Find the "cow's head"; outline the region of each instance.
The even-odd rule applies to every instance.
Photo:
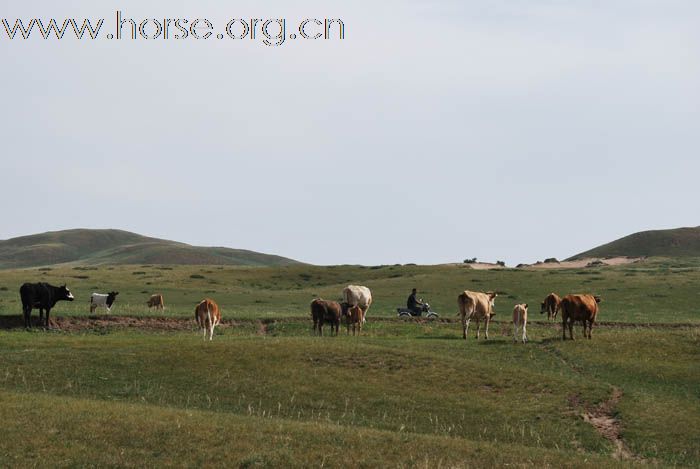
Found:
[[[540,313],[542,314],[546,312],[546,307],[545,302],[542,302],[541,305],[541,309]]]
[[[489,299],[490,306],[493,307],[495,306],[495,298],[499,295],[495,292],[487,292]]]
[[[340,302],[341,310],[341,316],[348,316],[349,312],[350,306],[347,302]]]
[[[602,302],[602,298],[598,296],[594,296],[594,298],[596,302],[596,303],[600,303]]]
[[[74,296],[66,286],[65,284],[60,287],[59,288],[59,298],[63,300],[72,301],[74,300]]]
[[[115,300],[117,295],[120,293],[118,292],[111,291],[113,292],[109,292],[108,295],[106,302],[108,306],[111,306]]]

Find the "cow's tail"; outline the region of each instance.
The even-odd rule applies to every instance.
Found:
[[[213,328],[213,324],[212,319],[210,306],[211,306],[208,302],[207,304],[207,318],[209,325],[210,328]]]
[[[470,316],[473,311],[473,300],[465,293],[461,293],[458,297],[458,305],[459,311],[458,309],[457,315]]]

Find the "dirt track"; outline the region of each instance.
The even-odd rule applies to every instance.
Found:
[[[89,330],[120,329],[136,329],[150,331],[188,331],[196,329],[194,319],[182,317],[147,317],[112,315],[93,315],[91,316],[52,316],[50,323],[52,329],[69,332]],[[288,317],[276,319],[224,319],[220,326],[224,328],[235,327],[245,325],[255,325],[257,329],[264,332],[270,323],[311,322],[309,317]],[[700,324],[684,323],[636,323],[614,322],[597,322],[595,327],[628,329],[635,328],[677,329],[699,327]],[[459,324],[459,318],[444,318],[433,320],[422,318],[416,318],[405,320],[383,317],[381,318],[368,318],[368,322],[396,322],[403,321],[424,324],[436,323],[441,324]],[[0,314],[0,330],[23,329],[23,319],[18,315],[9,316]],[[549,326],[560,329],[560,322],[530,321],[530,325]],[[511,325],[509,321],[493,321],[493,326],[500,328]],[[33,327],[41,327],[37,316],[32,316],[32,323]]]

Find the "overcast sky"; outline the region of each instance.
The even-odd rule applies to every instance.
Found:
[[[289,35],[304,18],[342,18],[346,26],[346,40],[288,41],[280,47],[267,47],[258,40],[80,40],[8,39],[0,25],[2,112],[0,116],[0,199],[3,213],[0,238],[78,227],[123,229],[198,245],[217,245],[274,253],[317,264],[443,263],[474,257],[516,264],[551,257],[562,258],[633,232],[648,229],[699,225],[700,170],[700,3],[695,0],[595,0],[291,1],[25,1],[1,6],[0,15],[14,25],[14,18],[105,18],[103,36],[112,30],[117,7],[129,18],[208,18],[218,32],[230,18],[286,18]]]

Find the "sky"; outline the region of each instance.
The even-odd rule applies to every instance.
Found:
[[[234,247],[276,254],[315,264],[447,263],[472,258],[516,264],[552,257],[563,258],[640,230],[699,225],[700,169],[700,3],[694,0],[594,0],[292,1],[26,1],[0,6],[0,16],[13,26],[16,18],[106,19],[99,39],[9,39],[1,24],[0,202],[3,214],[0,239],[71,228],[116,228],[197,245]],[[279,47],[263,45],[260,31],[255,39],[106,39],[115,28],[115,10],[138,22],[150,18],[207,18],[218,33],[233,18],[285,18],[288,37],[305,18],[341,18],[345,25],[345,39],[287,40]]]

